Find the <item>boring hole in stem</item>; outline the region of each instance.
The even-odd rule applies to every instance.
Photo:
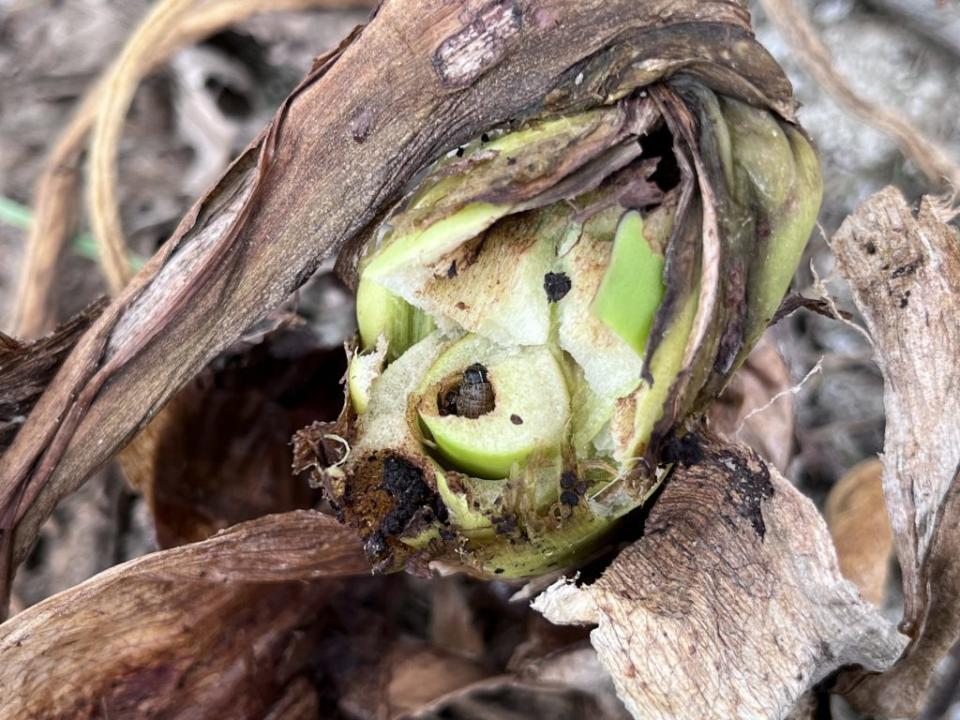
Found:
[[[665,123],[661,123],[659,126],[646,135],[642,136],[640,140],[642,148],[641,159],[659,158],[659,164],[650,178],[664,193],[680,185],[681,172],[673,150],[674,144],[674,137]]]
[[[455,376],[449,383],[445,383],[437,398],[438,409],[441,416],[453,415],[474,419],[495,410],[495,397],[492,385],[489,380],[486,367],[479,363],[475,363],[464,369],[460,376]]]

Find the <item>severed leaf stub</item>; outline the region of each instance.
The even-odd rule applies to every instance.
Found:
[[[648,500],[674,461],[677,447],[664,444],[679,425],[703,411],[724,386],[777,311],[813,226],[822,196],[817,155],[803,132],[771,107],[707,75],[678,74],[667,82],[640,83],[599,106],[492,130],[432,163],[367,244],[355,264],[359,338],[350,358],[345,409],[338,423],[311,427],[298,436],[298,469],[309,468],[343,521],[358,529],[376,566],[383,570],[440,561],[487,577],[526,578],[574,566],[598,551],[620,520]],[[758,481],[737,491],[758,505],[770,489]],[[759,537],[765,532],[759,511],[748,518]]]

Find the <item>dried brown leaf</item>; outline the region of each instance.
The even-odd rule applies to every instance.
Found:
[[[783,473],[794,454],[794,406],[790,374],[769,331],[761,339],[710,410],[708,416],[713,429],[725,436],[748,445]]]
[[[438,698],[484,679],[491,674],[482,664],[425,644],[419,645],[409,642],[400,642],[393,648],[387,660],[389,666],[385,680],[384,706],[379,716],[392,719],[406,716]]]
[[[960,568],[956,561],[960,547],[960,391],[960,323],[960,234],[947,223],[957,214],[950,206],[925,196],[913,210],[896,189],[887,187],[867,200],[840,228],[831,242],[841,272],[851,284],[855,300],[873,338],[877,362],[883,375],[886,418],[883,487],[904,582],[905,612],[902,628],[913,638],[904,656],[890,671],[878,676],[847,675],[849,696],[859,707],[885,715],[911,715],[917,713],[935,667],[960,635]]]
[[[566,718],[590,718],[594,720],[626,720],[631,716],[617,697],[609,675],[599,662],[596,652],[585,642],[581,642],[529,663],[512,676],[498,676],[467,685],[405,716],[413,718],[460,718],[474,720],[509,720],[533,717]]]
[[[618,720],[617,716],[606,715],[598,701],[589,693],[579,689],[555,684],[524,681],[510,676],[503,676],[476,683],[439,700],[427,707],[405,716],[404,720],[525,720],[529,718],[550,718],[554,720],[581,720],[588,717],[597,720]]]
[[[90,325],[104,306],[105,302],[98,302],[60,327],[50,335],[32,342],[24,342],[0,333],[0,455],[7,448],[28,414],[80,336]]]
[[[628,0],[521,4],[511,0],[438,7],[429,1],[387,0],[366,28],[357,31],[336,51],[318,61],[308,77],[281,106],[273,123],[183,220],[174,235],[87,333],[0,463],[0,499],[5,507],[18,495],[25,499],[17,513],[13,557],[22,560],[59,497],[75,488],[134,434],[176,391],[265,312],[283,302],[326,256],[362,239],[421,167],[445,152],[491,128],[538,114],[551,114],[613,101],[633,88],[684,70],[723,92],[772,109],[789,120],[794,116],[789,84],[772,58],[753,39],[743,2],[661,0],[637,4]],[[10,525],[3,526],[3,543],[10,545]]]
[[[274,711],[288,713],[311,702],[306,690],[286,687],[304,670],[308,656],[296,647],[302,632],[345,585],[334,578],[364,574],[368,568],[355,536],[331,518],[305,511],[265,517],[234,527],[206,541],[149,555],[116,567],[28,609],[0,626],[0,715],[11,720],[42,717],[185,717],[214,708],[225,717],[258,719]],[[301,582],[324,578],[324,583]]]
[[[295,430],[312,419],[333,419],[344,401],[340,381],[346,367],[343,348],[321,348],[306,325],[279,329],[254,344],[240,343],[222,356],[179,392],[118,457],[129,481],[146,497],[154,519],[159,546],[164,547],[199,541],[228,526],[266,514],[310,507],[317,499],[305,481],[291,476],[292,454],[289,439]]]
[[[879,670],[891,665],[906,642],[872,607],[862,601],[853,585],[841,577],[825,525],[811,502],[748,449],[689,435],[681,441],[675,455],[681,464],[652,508],[641,540],[624,550],[596,583],[582,588],[560,581],[535,601],[535,607],[556,623],[597,623],[591,639],[627,707],[636,718],[782,718],[788,714],[806,690],[838,668],[852,663]]]
[[[825,508],[825,516],[837,553],[842,575],[857,585],[863,597],[874,605],[881,606],[884,598],[893,548],[893,537],[884,501],[882,483],[882,464],[875,459],[864,462],[850,470],[830,491]]]

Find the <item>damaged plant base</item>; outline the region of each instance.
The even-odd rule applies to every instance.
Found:
[[[717,396],[770,320],[790,281],[819,209],[821,186],[817,157],[802,131],[769,111],[720,94],[686,79],[647,88],[611,106],[484,136],[436,161],[368,245],[357,267],[358,350],[351,355],[344,412],[336,423],[315,424],[297,435],[297,471],[310,469],[342,521],[358,529],[377,568],[386,570],[438,560],[485,577],[524,578],[570,567],[595,553],[623,517],[644,504],[670,469],[659,461],[663,440]]]

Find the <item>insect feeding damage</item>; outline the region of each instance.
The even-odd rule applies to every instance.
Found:
[[[549,302],[554,303],[558,302],[569,293],[572,287],[572,283],[569,277],[566,273],[561,273],[549,272],[545,274],[543,285]]]
[[[365,549],[371,557],[382,558],[388,554],[387,538],[400,535],[417,513],[426,509],[426,513],[434,512],[441,521],[446,519],[446,508],[437,496],[424,480],[421,469],[401,458],[394,456],[389,456],[384,459],[382,467],[382,486],[393,500],[393,506],[383,519],[378,530],[367,540]]]
[[[454,415],[471,419],[475,419],[492,411],[495,407],[495,397],[492,384],[490,383],[486,367],[479,363],[475,363],[464,370],[461,377],[454,386],[442,392],[438,398],[438,407],[441,416]]]

